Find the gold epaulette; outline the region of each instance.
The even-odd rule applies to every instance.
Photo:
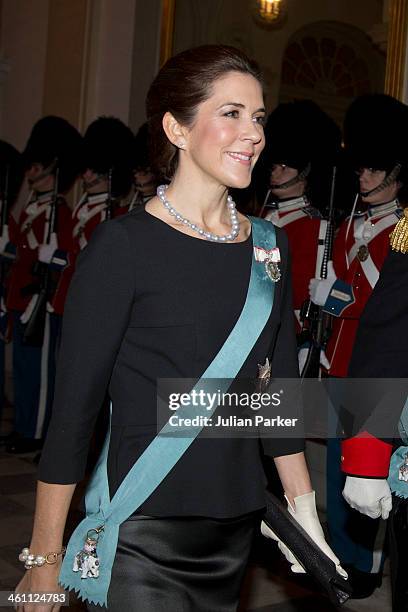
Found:
[[[408,253],[408,206],[404,210],[404,216],[399,220],[390,236],[390,245],[393,250],[398,251],[402,253]]]

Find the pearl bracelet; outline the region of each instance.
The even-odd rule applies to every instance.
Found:
[[[59,556],[63,556],[66,552],[66,548],[64,546],[60,552],[50,552],[43,555],[35,555],[30,552],[29,548],[23,548],[18,558],[23,564],[24,562],[25,569],[30,569],[34,567],[40,567],[46,564],[55,564],[57,561]]]

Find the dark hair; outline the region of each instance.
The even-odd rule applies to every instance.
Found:
[[[146,100],[146,111],[149,127],[149,139],[152,164],[157,172],[164,178],[170,179],[176,170],[178,162],[178,149],[167,138],[162,126],[162,120],[165,113],[170,111],[180,124],[187,126],[191,126],[195,118],[197,107],[211,96],[213,83],[219,78],[230,72],[237,72],[250,74],[262,84],[260,69],[256,63],[248,58],[244,53],[234,47],[221,45],[206,45],[187,50],[169,59],[161,69],[149,88]]]

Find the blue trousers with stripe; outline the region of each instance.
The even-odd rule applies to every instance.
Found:
[[[14,394],[14,430],[23,437],[33,439],[42,439],[47,429],[50,417],[54,391],[56,359],[61,327],[61,317],[47,312],[43,347],[34,347],[23,344],[25,325],[20,322],[21,312],[15,311],[12,313],[13,319],[13,372]]]
[[[341,379],[336,386],[336,379],[332,378],[329,382],[330,396],[328,420],[327,459],[326,469],[327,487],[327,520],[332,548],[343,564],[349,564],[361,571],[371,573],[377,573],[382,571],[383,561],[383,551],[385,539],[385,522],[380,519],[374,520],[350,508],[342,495],[346,477],[341,469],[341,441],[337,436],[338,418],[336,404],[341,407],[343,387]]]
[[[385,536],[385,531],[380,530],[381,524],[382,519],[374,520],[350,508],[342,496],[345,481],[345,477],[340,468],[340,459],[341,455],[340,440],[336,439],[329,439],[327,450],[327,519],[330,536],[330,542],[336,554],[342,563],[349,564],[361,571],[376,573],[381,571],[383,563],[382,552]]]

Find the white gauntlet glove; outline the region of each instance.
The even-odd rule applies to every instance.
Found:
[[[299,374],[302,374],[309,352],[309,347],[301,347],[298,352],[298,356]]]
[[[324,306],[333,285],[337,278],[334,269],[332,261],[328,261],[327,270],[327,279],[322,279],[314,278],[310,280],[309,285],[309,295],[312,302],[319,306]]]
[[[308,347],[301,347],[298,352],[298,358],[299,372],[301,376],[304,369],[309,352],[310,348]],[[325,369],[330,370],[330,363],[328,360],[324,350],[322,348],[320,351],[320,365],[324,367]]]
[[[4,252],[6,247],[10,240],[9,241],[9,236],[8,227],[6,224],[3,229],[3,233],[1,237],[0,235],[0,252],[2,253]]]
[[[340,562],[325,540],[324,534],[317,513],[315,502],[315,491],[294,498],[295,508],[293,507],[285,496],[288,503],[288,511],[301,526],[320,549],[335,563],[337,572],[346,580],[348,576],[344,569],[340,566]],[[265,536],[273,539],[278,542],[278,546],[280,550],[291,565],[292,572],[297,573],[305,573],[304,569],[287,547],[279,540],[274,532],[262,521],[261,528],[261,533]]]
[[[343,497],[352,508],[369,517],[375,519],[381,516],[385,521],[388,517],[392,507],[392,494],[386,479],[363,478],[347,476],[343,492]]]
[[[50,244],[44,244],[39,246],[38,259],[41,263],[49,264],[53,257],[54,253],[58,248],[57,238],[55,233],[52,233],[50,239]]]

